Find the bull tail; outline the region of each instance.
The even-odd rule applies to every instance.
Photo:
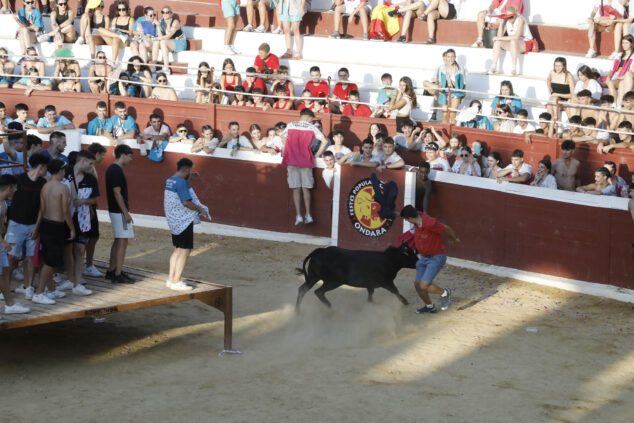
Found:
[[[309,278],[308,272],[306,268],[309,261],[314,256],[320,251],[324,249],[318,248],[309,254],[304,260],[301,268],[296,268],[297,275],[303,275],[305,280],[303,284],[299,287],[298,291],[298,295],[296,305],[296,311],[299,311],[300,306],[302,299],[306,293],[312,288],[319,278],[314,276]]]
[[[318,248],[313,251],[304,259],[302,264],[302,268],[295,268],[297,276],[298,275],[303,275],[306,281],[308,274],[306,268],[308,261],[320,250],[322,249]]]

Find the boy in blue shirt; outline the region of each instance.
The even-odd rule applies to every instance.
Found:
[[[36,129],[38,124],[32,119],[28,118],[28,113],[29,109],[27,105],[23,103],[19,103],[15,106],[16,114],[16,118],[12,120],[21,123],[24,128],[29,129]]]
[[[107,104],[103,101],[99,101],[97,104],[96,117],[88,123],[87,131],[87,135],[98,136],[105,136],[112,139],[111,131],[112,129],[112,125],[109,118],[107,116]]]
[[[22,56],[26,54],[26,49],[37,41],[37,37],[43,32],[43,26],[42,15],[39,10],[34,7],[35,3],[35,0],[24,0],[24,7],[18,11],[14,18],[19,26],[16,36],[20,42],[21,52]]]
[[[44,117],[40,118],[37,123],[37,128],[39,133],[44,134],[50,134],[56,131],[60,131],[66,129],[75,129],[74,125],[72,122],[62,115],[57,115],[55,106],[51,105],[47,105],[44,110]]]
[[[182,123],[177,125],[176,133],[171,136],[169,140],[170,143],[179,142],[188,144],[192,144],[196,139],[194,136],[188,133],[188,130],[184,123]]]
[[[120,102],[115,103],[115,114],[110,119],[110,130],[116,145],[119,140],[135,139],[138,132],[138,128],[134,118],[128,115],[126,106],[124,102],[118,101]]]

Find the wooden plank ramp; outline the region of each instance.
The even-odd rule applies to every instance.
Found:
[[[192,300],[198,300],[219,310],[224,313],[224,350],[232,350],[232,287],[208,282],[186,279],[184,281],[195,288],[190,292],[182,292],[171,290],[165,286],[167,275],[136,268],[124,266],[124,271],[138,281],[133,284],[113,284],[102,278],[84,277],[87,287],[93,291],[93,295],[85,296],[74,295],[69,291],[65,291],[67,296],[57,300],[55,305],[43,305],[27,302],[26,305],[31,308],[31,312],[26,314],[1,315],[0,330],[12,329],[88,317],[97,317],[118,312]],[[96,265],[104,274],[108,265],[103,262],[95,261]]]

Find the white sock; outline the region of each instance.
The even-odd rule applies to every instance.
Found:
[[[444,293],[440,296],[442,297],[446,297],[448,294],[447,290],[446,289],[442,292]]]
[[[432,304],[427,304],[426,307],[431,309],[431,308],[435,307],[434,306],[433,302]]]

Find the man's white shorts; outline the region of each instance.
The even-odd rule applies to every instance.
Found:
[[[314,185],[313,170],[312,168],[307,168],[292,166],[288,166],[287,171],[287,181],[290,189],[301,188],[305,188],[312,189]]]
[[[346,15],[352,15],[352,14],[357,7],[362,3],[360,0],[354,0],[352,1],[344,1],[343,4],[345,10],[344,13]],[[371,13],[371,10],[366,1],[365,6],[366,12],[368,13],[368,17]]]
[[[133,224],[125,222],[125,217],[123,213],[109,213],[112,227],[114,235],[114,238],[125,239],[129,239],[134,238]]]

